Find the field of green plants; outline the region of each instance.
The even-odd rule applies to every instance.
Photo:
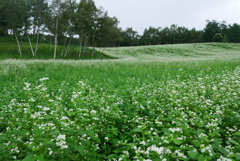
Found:
[[[187,160],[208,161],[240,161],[240,44],[231,44],[214,43],[210,44],[190,44],[119,48],[106,48],[106,54],[119,59],[93,60],[26,60],[7,59],[0,62],[0,160],[47,161],[62,160],[66,161],[77,160],[101,160],[118,161],[122,160],[157,161]]]

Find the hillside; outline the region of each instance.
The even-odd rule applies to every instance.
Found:
[[[104,53],[100,52],[100,49],[96,50],[94,55],[92,55],[92,49],[88,48],[86,53],[84,55],[84,48],[82,48],[82,52],[81,57],[77,57],[78,46],[74,45],[71,45],[67,54],[65,54],[68,49],[67,45],[64,46],[60,45],[57,48],[57,59],[73,59],[77,60],[88,59],[120,59],[129,60],[160,61],[166,61],[189,60],[194,60],[233,59],[240,59],[240,43],[197,43],[195,44],[185,44],[163,45],[142,46],[132,47],[125,47],[105,48]],[[22,52],[22,56],[19,55],[17,43],[13,37],[0,37],[0,59],[38,59],[52,59],[54,51],[54,44],[52,44],[47,41],[40,42],[38,50],[36,56],[32,57],[31,49],[29,43],[26,38],[21,38],[20,43]],[[35,43],[34,39],[32,42],[33,50],[35,50]]]
[[[158,61],[162,61],[183,60],[206,60],[211,59],[209,60],[216,59],[240,59],[240,44],[234,43],[200,43],[196,44],[187,44],[165,45],[143,46],[136,47],[132,47],[110,48],[106,48],[105,53],[109,56],[121,59],[130,59]]]
[[[31,48],[27,38],[23,37],[19,40],[20,42],[21,49],[22,53],[21,57],[18,51],[18,47],[16,41],[13,37],[0,37],[0,60],[7,59],[53,59],[54,49],[54,44],[47,41],[43,41],[43,39],[39,44],[39,45],[36,56],[32,56]],[[94,55],[92,55],[92,51],[89,47],[84,54],[84,49],[82,46],[82,53],[80,57],[77,56],[78,48],[78,46],[74,45],[70,45],[69,50],[67,43],[65,46],[61,45],[57,45],[57,54],[56,58],[59,59],[76,59],[80,60],[85,59],[108,59],[110,58],[97,51],[95,51]],[[32,42],[33,49],[35,52],[35,48],[36,44],[35,45],[36,40],[33,39]]]

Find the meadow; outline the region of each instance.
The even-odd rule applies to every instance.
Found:
[[[156,161],[187,160],[208,161],[240,161],[240,44],[224,43],[208,43],[206,44],[188,44],[134,47],[106,48],[105,55],[116,59],[92,60],[54,60],[50,59],[40,60],[35,59],[31,60],[5,59],[0,61],[0,153],[0,160],[46,161],[61,160],[67,161],[76,160],[107,160],[118,161],[123,160]]]

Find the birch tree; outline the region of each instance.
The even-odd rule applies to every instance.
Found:
[[[64,56],[66,57],[70,50],[71,46],[71,42],[75,34],[74,25],[74,16],[76,12],[77,8],[76,2],[73,0],[69,0],[64,3],[63,3],[61,7],[62,9],[62,17],[60,22],[61,24],[61,33],[65,38],[66,41],[68,39],[67,48],[66,48]],[[66,44],[66,42],[65,40],[64,44]]]
[[[84,53],[86,53],[87,45],[89,42],[89,40],[92,40],[92,45],[95,44],[95,37],[94,26],[96,23],[96,15],[97,9],[95,5],[94,1],[90,0],[81,0],[81,1],[78,6],[74,23],[75,27],[75,32],[80,38],[80,44],[79,42],[80,47],[78,48],[82,49],[81,48],[82,42],[84,42]],[[81,53],[81,49],[78,55],[80,58]]]
[[[45,32],[44,27],[44,19],[46,16],[49,10],[48,9],[48,4],[46,0],[30,0],[30,20],[29,20],[31,23],[33,35],[36,37],[35,50],[33,51],[32,49],[33,55],[34,57],[35,55],[36,57],[39,46],[39,43],[40,35],[42,31]],[[29,39],[29,36],[28,37]],[[30,44],[30,41],[29,42]]]
[[[24,27],[25,13],[25,1],[23,0],[10,0],[6,2],[6,6],[4,7],[8,7],[6,11],[8,16],[7,22],[7,26],[8,30],[11,30],[11,33],[15,36],[18,48],[18,52],[22,57],[22,53],[20,43],[18,37],[19,33],[20,35]]]
[[[51,4],[50,5],[48,15],[46,16],[45,23],[46,27],[47,25],[48,30],[54,37],[54,51],[53,58],[55,59],[57,55],[58,36],[59,32],[59,23],[62,17],[62,15],[61,4],[65,1],[59,0],[52,0]]]

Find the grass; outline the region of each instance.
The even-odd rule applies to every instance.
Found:
[[[119,48],[112,48],[106,49],[106,54],[119,59],[91,60],[26,60],[8,59],[0,61],[0,112],[0,160],[126,160],[196,160],[200,161],[209,160],[240,160],[240,121],[239,117],[240,93],[240,75],[239,44],[224,44],[212,43],[210,44],[191,44]]]

